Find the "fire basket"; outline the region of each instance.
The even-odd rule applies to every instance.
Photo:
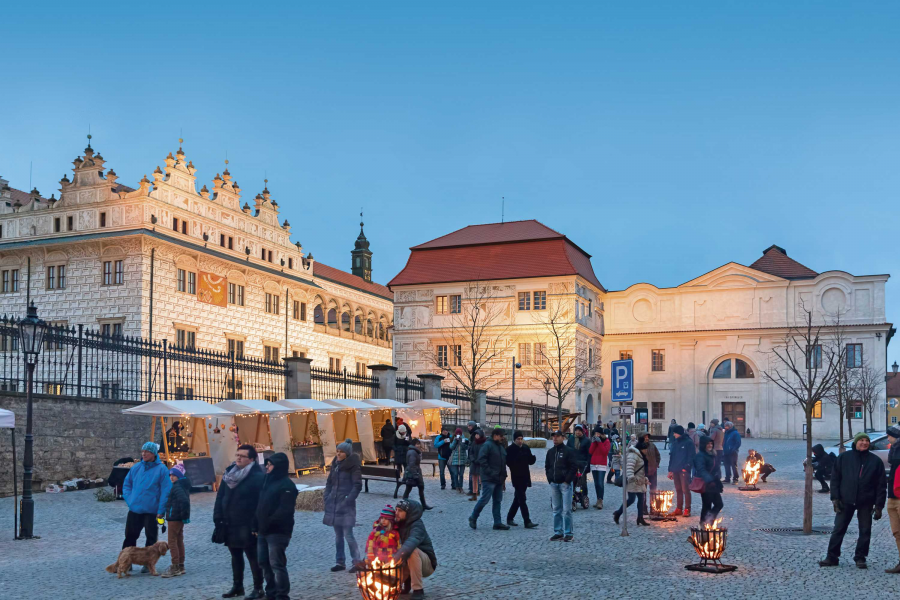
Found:
[[[745,491],[749,492],[761,490],[756,485],[759,480],[761,469],[764,464],[764,460],[747,460],[742,471],[742,477],[745,485],[738,488],[741,491]]]
[[[654,521],[677,521],[675,517],[668,514],[672,506],[674,496],[674,492],[670,490],[663,491],[658,490],[650,493],[650,518]]]
[[[357,585],[364,600],[396,600],[400,594],[402,582],[402,564],[396,564],[393,560],[389,563],[380,562],[377,558],[371,563],[367,563],[364,569],[357,572]]]
[[[721,519],[717,519],[712,525],[708,523],[699,528],[691,527],[691,535],[688,540],[694,548],[701,560],[697,563],[684,566],[687,570],[714,573],[722,573],[734,571],[738,568],[733,565],[725,565],[720,560],[725,550],[727,539],[727,529],[720,527]]]

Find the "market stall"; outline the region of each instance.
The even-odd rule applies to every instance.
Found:
[[[374,443],[374,435],[371,414],[375,407],[359,400],[347,399],[327,399],[322,401],[338,409],[329,415],[332,421],[333,433],[336,443],[340,443],[347,439],[351,440],[354,452],[359,454],[364,462],[377,462],[377,456]],[[330,458],[326,455],[326,464],[330,464]]]
[[[324,469],[326,455],[334,457],[336,446],[330,413],[337,411],[337,408],[317,400],[307,399],[283,399],[274,404],[291,411],[287,416],[290,451],[289,456],[292,462],[291,468],[299,477],[300,472],[315,469]]]
[[[213,428],[212,418],[231,420],[232,413],[215,405],[195,400],[175,400],[171,401],[155,401],[121,411],[125,413],[152,417],[150,439],[156,440],[157,419],[161,427],[162,441],[160,448],[161,459],[170,466],[180,462],[184,465],[186,473],[194,486],[209,485],[216,489],[218,480],[227,466],[231,464],[233,457],[214,456],[210,446],[210,438]],[[175,432],[182,437],[177,448],[169,448],[169,441],[173,437],[166,434],[173,430],[177,421],[184,429]]]
[[[381,441],[381,429],[389,419],[394,424],[394,411],[404,409],[407,405],[404,403],[389,399],[364,399],[363,402],[372,406],[374,408],[369,413],[375,439],[375,446],[376,454],[379,459],[385,458],[384,451]]]
[[[410,402],[404,405],[404,409],[397,411],[397,416],[402,418],[410,427],[413,437],[422,439],[431,436],[439,435],[441,430],[441,411],[454,410],[458,409],[457,405],[441,400],[422,400]]]
[[[247,444],[253,445],[259,454],[266,458],[277,452],[283,452],[290,456],[290,440],[289,427],[286,416],[291,410],[267,400],[248,400],[243,399],[221,401],[217,406],[235,414],[233,418],[238,445]]]

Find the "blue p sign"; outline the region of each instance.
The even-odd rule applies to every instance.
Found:
[[[611,393],[613,402],[628,402],[633,400],[633,360],[629,359],[625,360],[611,361],[612,389]]]

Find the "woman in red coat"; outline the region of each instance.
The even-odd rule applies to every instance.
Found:
[[[596,494],[598,498],[594,508],[603,509],[604,483],[608,466],[608,458],[610,447],[610,442],[601,427],[595,427],[589,451],[590,455],[590,467]]]

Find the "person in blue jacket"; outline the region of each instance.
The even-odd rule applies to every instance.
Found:
[[[729,482],[729,474],[731,474],[731,483],[734,484],[738,483],[739,473],[737,464],[739,451],[741,444],[741,437],[739,433],[735,428],[733,423],[729,421],[724,424],[725,429],[723,447],[724,454],[725,472],[724,481]]]
[[[159,445],[153,442],[147,442],[142,447],[141,454],[142,460],[131,468],[123,484],[123,496],[129,508],[126,520],[125,537],[122,548],[136,546],[142,530],[145,534],[145,548],[156,543],[158,538],[157,519],[165,515],[168,496],[172,486],[168,469],[159,458]]]

